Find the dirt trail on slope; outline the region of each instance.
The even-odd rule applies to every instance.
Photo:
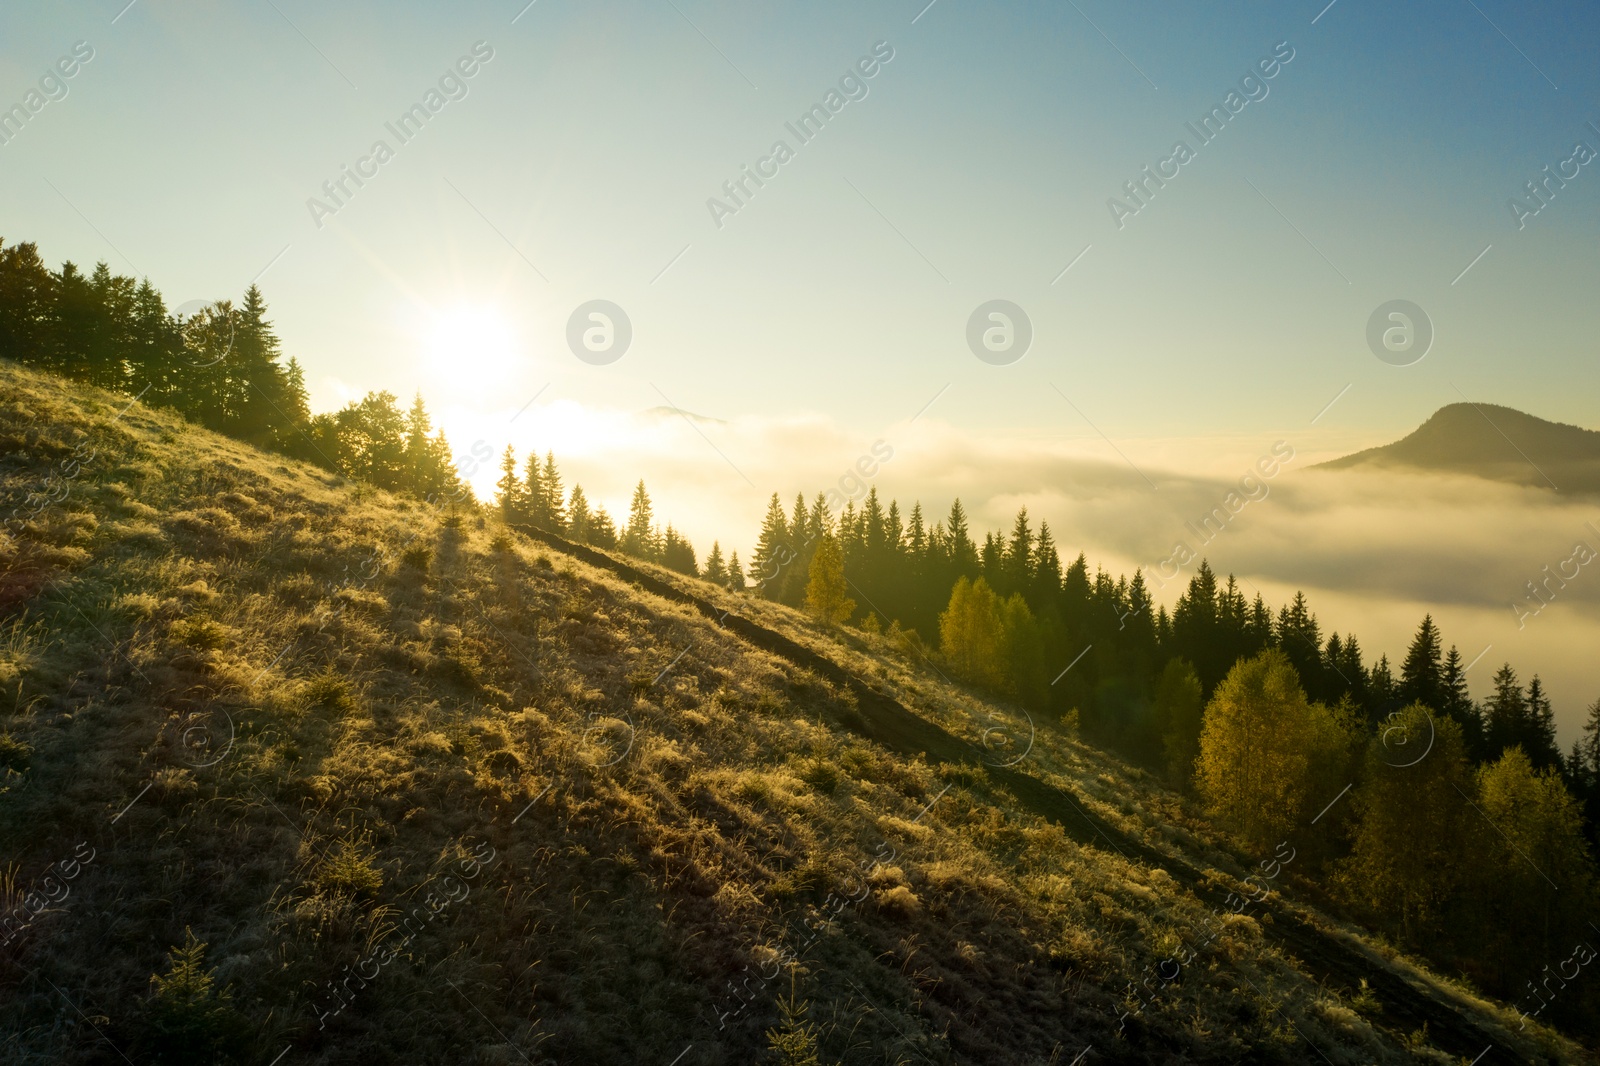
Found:
[[[606,554],[527,525],[514,524],[515,530],[588,564],[614,574],[655,595],[690,606],[744,642],[785,659],[854,694],[860,715],[844,716],[840,724],[902,756],[923,756],[930,761],[981,766],[989,781],[1009,791],[1025,809],[1056,824],[1079,844],[1112,851],[1149,867],[1162,869],[1201,901],[1225,913],[1229,891],[1206,879],[1199,867],[1159,851],[1095,814],[1065,791],[1015,769],[994,766],[977,747],[953,735],[850,673],[835,661],[771,629],[731,613],[675,585]],[[1250,909],[1267,941],[1275,943],[1307,973],[1342,994],[1353,994],[1363,978],[1381,1005],[1381,1027],[1396,1039],[1426,1026],[1431,1044],[1480,1066],[1523,1061],[1513,1050],[1497,1046],[1497,1037],[1478,1020],[1395,971],[1379,965],[1353,947],[1315,927],[1271,897]]]

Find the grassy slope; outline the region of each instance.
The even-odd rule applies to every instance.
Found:
[[[1133,1061],[1394,1062],[1440,1058],[1321,986],[1242,915],[1170,985],[1153,968],[1185,942],[1200,943],[1211,910],[1156,866],[1082,843],[1021,807],[982,770],[900,757],[839,727],[854,715],[850,692],[736,639],[697,612],[471,518],[451,529],[417,505],[359,488],[184,424],[113,396],[0,365],[0,487],[8,514],[81,442],[95,452],[56,502],[0,543],[0,700],[6,733],[32,750],[0,788],[0,914],[11,913],[83,844],[95,853],[0,958],[0,1059],[46,1062],[147,1061],[149,979],[192,928],[250,1037],[246,1060],[295,1062],[666,1062],[757,1062],[791,973],[767,982],[777,951],[799,953],[792,984],[821,1034],[825,1061],[1049,1063]],[[1053,783],[1126,832],[1229,880],[1243,872],[1179,800],[1067,735],[1041,729],[1017,770]],[[996,725],[1024,737],[1015,715],[979,702],[876,639],[828,633],[785,609],[729,596],[727,605],[818,650],[953,734],[993,747]],[[1461,1002],[1516,1057],[1579,1058],[1572,1046],[1414,971],[1413,979]],[[1118,1038],[1129,984],[1148,981],[1147,1002]],[[341,980],[350,1004],[319,1025]],[[1408,969],[1374,949],[1372,966]]]

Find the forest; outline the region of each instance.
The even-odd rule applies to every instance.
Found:
[[[1524,681],[1509,662],[1498,667],[1482,700],[1469,694],[1464,657],[1426,616],[1398,664],[1363,647],[1355,632],[1326,632],[1302,593],[1275,609],[1202,563],[1171,609],[1155,603],[1141,572],[1114,576],[1077,553],[1066,563],[1048,524],[1020,510],[1010,528],[976,534],[959,499],[941,519],[881,498],[875,488],[836,514],[825,493],[785,505],[775,492],[745,562],[715,542],[703,561],[670,523],[662,529],[642,480],[621,522],[564,483],[553,453],[518,458],[506,448],[494,503],[503,517],[802,610],[881,639],[930,668],[1081,733],[1192,796],[1246,854],[1270,862],[1280,846],[1293,848],[1303,884],[1370,926],[1527,1012],[1566,1024],[1592,1024],[1593,993],[1561,995],[1563,961],[1600,933],[1590,922],[1596,882],[1592,853],[1600,820],[1600,699],[1589,707],[1581,735],[1564,754],[1557,745],[1553,709],[1537,674]],[[87,275],[70,262],[51,271],[31,243],[0,245],[0,356],[176,410],[193,422],[362,482],[449,508],[476,506],[443,434],[434,430],[420,394],[405,411],[391,392],[374,392],[334,413],[311,414],[301,366],[283,355],[258,287],[179,317],[150,283],[112,274],[103,262]]]

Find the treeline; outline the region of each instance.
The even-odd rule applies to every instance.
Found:
[[[574,485],[569,495],[563,496],[562,479],[552,453],[547,453],[542,463],[536,453],[528,454],[520,476],[514,447],[508,445],[501,458],[501,476],[496,485],[496,503],[505,521],[528,524],[594,547],[617,550],[691,576],[702,576],[729,585],[729,567],[721,562],[720,549],[715,545],[703,576],[692,544],[669,524],[663,529],[656,523],[652,501],[642,479],[635,488],[626,522],[619,531],[604,507],[591,507],[581,485]],[[736,554],[730,565],[743,586],[742,572]]]
[[[1508,663],[1494,675],[1494,693],[1481,704],[1470,698],[1460,649],[1445,646],[1431,615],[1423,620],[1398,671],[1385,654],[1370,663],[1356,634],[1325,633],[1303,593],[1273,610],[1259,593],[1247,599],[1232,575],[1222,581],[1203,560],[1171,610],[1155,603],[1141,571],[1114,577],[1098,566],[1092,574],[1082,552],[1065,566],[1047,522],[1034,528],[1025,507],[1009,529],[985,532],[980,546],[958,499],[944,518],[929,525],[918,502],[906,514],[894,500],[885,508],[873,488],[858,507],[852,500],[836,517],[821,493],[809,505],[799,496],[788,511],[773,494],[750,560],[754,593],[798,608],[806,605],[812,561],[823,541],[836,541],[842,553],[844,587],[856,602],[847,621],[869,630],[893,630],[923,651],[936,652],[955,674],[1040,710],[1078,711],[1084,730],[1141,761],[1160,766],[1168,739],[1156,698],[1165,668],[1176,659],[1190,664],[1206,700],[1236,663],[1272,648],[1282,652],[1313,701],[1346,705],[1371,725],[1412,702],[1421,702],[1456,721],[1471,759],[1490,762],[1512,745],[1521,745],[1536,767],[1564,766],[1555,738],[1553,708],[1537,675],[1524,686]]]
[[[72,262],[50,271],[31,242],[7,245],[0,239],[0,357],[134,396],[147,404],[172,408],[199,425],[383,488],[453,505],[471,500],[442,432],[434,432],[420,394],[407,413],[390,392],[374,392],[337,412],[311,415],[302,368],[292,356],[285,362],[260,289],[252,284],[237,304],[225,299],[176,315],[149,281],[113,274],[103,261],[87,276]]]
[[[1203,560],[1170,610],[1155,604],[1141,571],[1114,577],[1099,566],[1091,573],[1082,552],[1064,566],[1048,522],[1034,527],[1024,507],[1009,530],[986,531],[978,543],[959,499],[931,526],[918,502],[905,513],[895,500],[884,507],[875,489],[836,516],[821,493],[809,505],[798,495],[789,509],[773,494],[750,559],[752,593],[805,609],[815,584],[832,617],[870,631],[886,631],[954,676],[1040,711],[1076,715],[1086,736],[1154,769],[1170,770],[1175,749],[1186,753],[1185,772],[1197,753],[1199,711],[1235,664],[1275,649],[1293,668],[1310,701],[1345,710],[1374,730],[1400,709],[1418,702],[1456,724],[1467,759],[1476,766],[1496,762],[1513,746],[1521,749],[1535,769],[1557,769],[1584,811],[1592,835],[1600,820],[1600,700],[1589,710],[1584,735],[1564,757],[1558,748],[1551,702],[1537,674],[1524,683],[1509,662],[1498,668],[1486,699],[1472,699],[1460,649],[1446,643],[1431,616],[1424,618],[1397,668],[1385,654],[1370,662],[1356,633],[1325,632],[1303,593],[1272,610],[1259,593],[1247,598],[1232,575],[1221,581]],[[1174,730],[1172,663],[1181,662],[1193,673],[1198,695],[1188,734]],[[836,543],[844,563],[837,577],[814,584],[812,569],[820,545]]]

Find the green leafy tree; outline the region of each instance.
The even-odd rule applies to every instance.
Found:
[[[1459,727],[1451,718],[1432,716],[1426,706],[1413,703],[1386,719],[1368,749],[1363,780],[1351,798],[1356,817],[1350,855],[1338,866],[1336,882],[1342,897],[1377,914],[1398,916],[1402,938],[1413,945],[1437,933],[1446,907],[1461,887],[1467,866],[1461,859],[1479,842],[1469,805],[1474,786]]]
[[[818,542],[812,555],[806,590],[806,607],[830,625],[843,625],[855,611],[856,603],[849,595],[845,575],[843,555],[837,540],[831,535],[824,534]]]
[[[1251,850],[1265,853],[1310,817],[1308,806],[1325,788],[1325,766],[1345,764],[1350,743],[1347,725],[1324,705],[1309,703],[1289,658],[1276,648],[1236,664],[1214,693],[1204,713],[1195,783],[1212,816]]]
[[[942,655],[954,673],[963,680],[994,687],[1000,680],[1000,663],[1003,626],[998,598],[982,576],[974,580],[962,577],[954,584],[948,605],[939,620]]]
[[[1481,816],[1478,836],[1484,845],[1476,863],[1455,862],[1478,872],[1483,914],[1494,919],[1475,926],[1485,937],[1483,956],[1498,966],[1502,988],[1513,994],[1518,978],[1535,976],[1539,970],[1532,960],[1547,960],[1585,931],[1585,919],[1594,902],[1592,863],[1584,836],[1581,809],[1554,769],[1537,769],[1520,748],[1513,746],[1494,763],[1478,769],[1476,785]]]

